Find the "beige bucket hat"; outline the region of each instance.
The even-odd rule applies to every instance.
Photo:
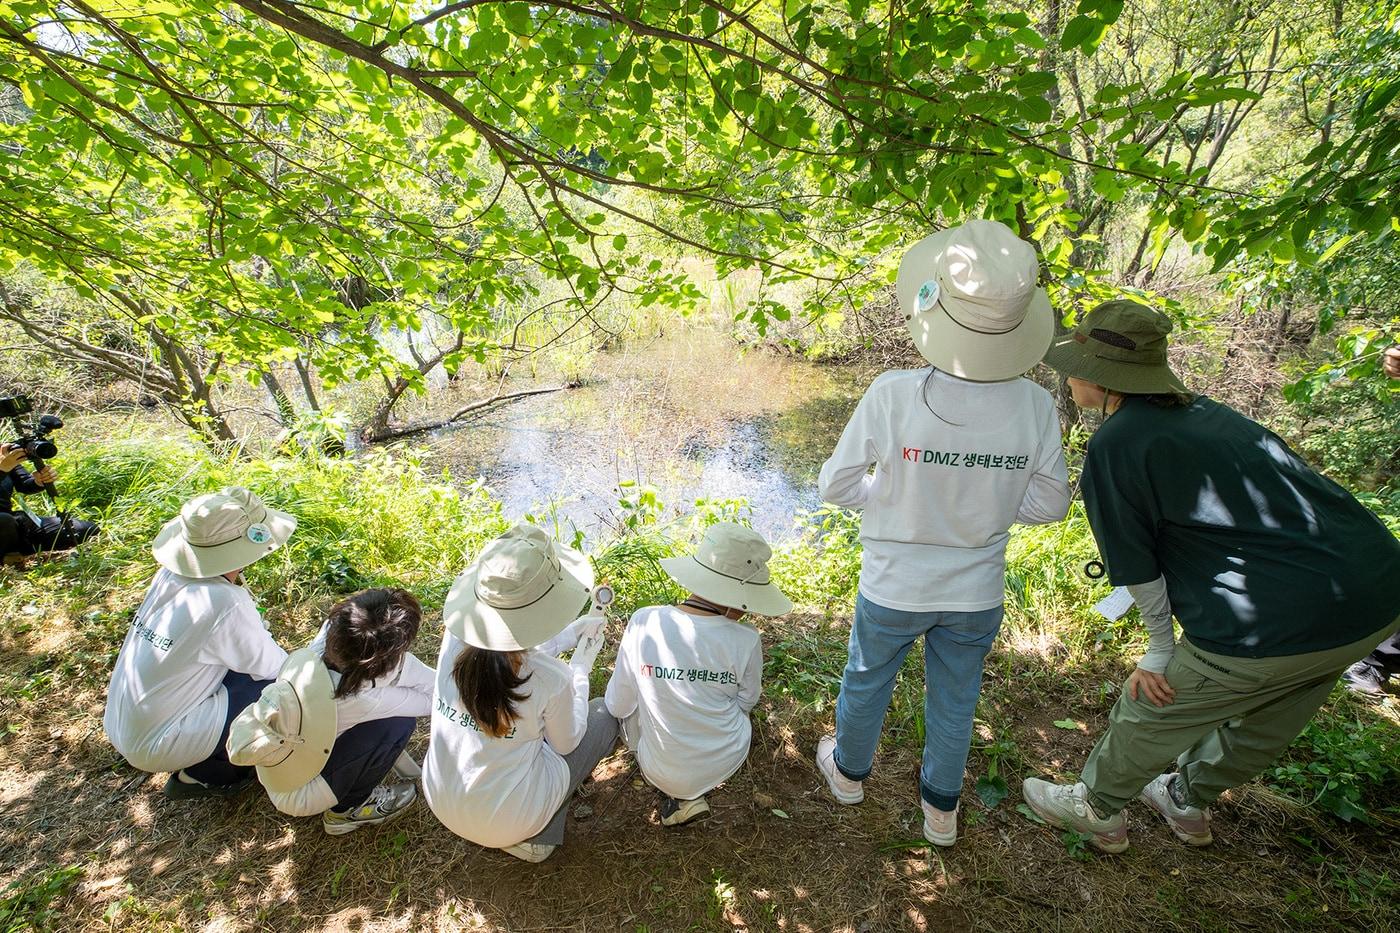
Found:
[[[749,528],[734,523],[718,523],[708,528],[693,555],[660,560],[662,567],[672,578],[692,593],[718,605],[766,616],[783,615],[792,609],[792,602],[772,583],[768,564],[773,552],[761,535]]]
[[[258,496],[243,487],[226,487],[215,493],[200,495],[186,502],[178,515],[164,526],[154,541],[152,553],[159,564],[177,574],[194,578],[209,578],[242,569],[286,543],[298,524],[290,514],[267,508]]]
[[[1038,286],[1039,266],[1034,249],[1002,223],[988,220],[974,220],[931,235],[912,246],[901,262],[896,279],[897,298],[912,337],[922,356],[937,368],[963,379],[988,382],[1010,379],[1025,373],[1043,358],[1053,338],[1053,317],[1046,291]]]
[[[546,642],[573,621],[590,596],[595,575],[587,558],[580,552],[557,544],[540,527],[521,523],[486,545],[476,563],[458,576],[449,593],[444,608],[444,625],[454,636],[475,647],[498,651],[525,650]]]
[[[294,652],[288,656],[275,680],[264,689],[259,699],[236,717],[231,725],[226,747],[230,763],[243,766],[256,765],[260,782],[267,790],[279,793],[295,791],[314,779],[325,766],[335,742],[337,729],[337,711],[331,678],[319,652],[309,647]]]

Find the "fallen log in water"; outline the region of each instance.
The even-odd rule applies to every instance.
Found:
[[[547,394],[577,388],[583,384],[579,381],[571,381],[559,385],[522,390],[508,393],[499,393],[489,398],[471,402],[445,418],[396,426],[388,426],[382,430],[373,432],[366,430],[363,436],[364,443],[380,443],[449,426],[476,412],[507,402],[531,396]]]

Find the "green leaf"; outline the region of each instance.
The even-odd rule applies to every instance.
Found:
[[[1055,727],[1066,730],[1072,730],[1076,731],[1082,728],[1082,724],[1071,719],[1063,719],[1052,722]]]
[[[1061,49],[1066,50],[1081,48],[1087,53],[1098,43],[1106,27],[1101,21],[1082,15],[1077,15],[1071,19],[1062,33],[1060,45]]]
[[[1009,788],[1005,780],[999,776],[995,777],[989,777],[983,774],[976,783],[975,791],[985,807],[989,810],[994,809],[1009,795]]]

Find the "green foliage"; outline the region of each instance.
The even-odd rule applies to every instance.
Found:
[[[1315,716],[1281,761],[1267,771],[1269,784],[1292,799],[1331,813],[1345,821],[1372,822],[1370,811],[1377,801],[1392,799],[1400,786],[1400,750],[1393,741],[1393,727],[1366,715],[1364,707],[1339,687],[1334,693],[1332,702]]]
[[[65,896],[83,875],[84,869],[76,864],[19,878],[0,892],[0,933],[21,933],[25,931],[44,931],[52,928],[52,902]]]
[[[860,517],[858,512],[829,506],[798,517],[796,539],[777,550],[771,564],[773,575],[785,593],[799,605],[820,607],[829,612],[847,611],[854,601],[859,574],[861,549],[859,539]]]
[[[299,527],[288,545],[249,570],[256,591],[291,601],[312,591],[346,592],[391,582],[416,588],[421,598],[437,598],[483,544],[508,526],[499,505],[478,486],[461,493],[445,481],[433,482],[407,454],[376,450],[353,460],[306,455],[248,459],[217,458],[202,447],[179,442],[132,439],[97,443],[82,440],[65,453],[63,490],[74,513],[95,516],[104,528],[99,548],[79,552],[86,559],[132,564],[139,572],[149,573],[149,546],[156,533],[188,497],[228,485],[246,485],[271,505],[296,515]]]

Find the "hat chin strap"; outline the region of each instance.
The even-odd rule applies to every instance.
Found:
[[[695,594],[692,594],[679,604],[682,607],[687,607],[735,621],[743,616],[744,612],[733,607],[721,606]],[[730,612],[737,612],[738,616],[731,616]]]

